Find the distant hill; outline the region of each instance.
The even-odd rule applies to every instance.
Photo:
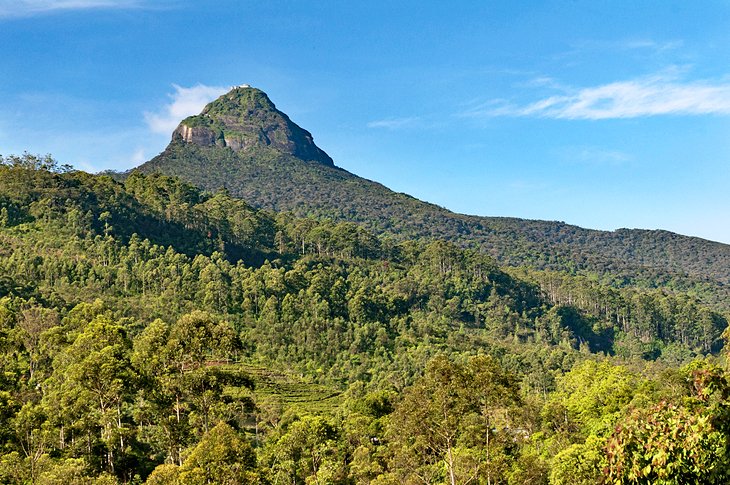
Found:
[[[315,145],[311,134],[295,124],[271,102],[263,91],[248,86],[235,88],[206,106],[201,114],[183,120],[173,134],[172,141],[162,153],[134,170],[145,173],[157,172],[182,178],[206,190],[223,189],[257,207],[292,212],[297,215],[357,222],[374,232],[388,234],[398,239],[422,237],[450,240],[464,246],[476,247],[508,265],[593,273],[618,285],[629,284],[688,287],[730,285],[730,246],[664,231],[622,229],[611,232],[586,229],[560,222],[463,215],[391,190],[380,184],[357,176],[334,165],[330,157]]]

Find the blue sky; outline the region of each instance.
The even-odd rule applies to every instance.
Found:
[[[233,85],[247,83],[266,91],[279,108],[314,135],[315,141],[344,169],[462,213],[558,220],[596,229],[660,228],[730,243],[730,1],[645,1],[465,2],[343,2],[80,0],[0,0],[0,153],[49,153],[84,170],[129,169],[164,150],[176,123]]]

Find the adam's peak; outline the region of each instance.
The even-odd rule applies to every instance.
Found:
[[[334,165],[332,159],[314,143],[312,135],[289,119],[287,115],[279,110],[264,92],[247,84],[234,87],[228,92],[207,105],[199,115],[189,117],[182,121],[173,134],[173,142],[183,142],[203,146],[227,147],[237,152],[246,152],[263,148],[308,161],[314,161],[330,166]]]

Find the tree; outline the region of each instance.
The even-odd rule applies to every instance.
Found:
[[[224,422],[220,422],[208,432],[204,436],[179,468],[179,484],[184,485],[201,485],[213,483],[221,485],[241,485],[258,483],[258,476],[256,472],[256,458],[253,450],[248,443],[241,438],[236,431]]]
[[[179,466],[174,464],[169,464],[165,463],[157,466],[147,478],[145,482],[146,485],[167,485],[179,483]]]
[[[727,483],[730,478],[730,459],[727,448],[728,436],[714,428],[711,415],[698,415],[685,407],[663,402],[647,410],[636,410],[616,431],[609,441],[607,448],[609,465],[606,479],[613,484],[643,484],[676,485],[692,483]]]
[[[305,415],[282,428],[278,434],[274,434],[267,445],[264,452],[264,465],[270,468],[271,479],[276,483],[303,483],[320,485],[342,483],[346,480],[347,474],[343,467],[343,461],[338,448],[338,430],[326,419],[320,416],[313,416]]]
[[[608,361],[599,362],[588,360],[576,365],[568,372],[557,380],[557,390],[546,405],[545,416],[551,424],[554,430],[570,433],[578,433],[586,438],[589,434],[609,434],[617,420],[622,416],[626,406],[633,400],[640,402],[642,395],[638,390],[642,381],[625,367],[613,365]]]
[[[606,447],[608,462],[606,478],[610,484],[645,484],[674,485],[693,483],[729,483],[730,476],[730,408],[728,400],[730,387],[723,371],[717,367],[703,363],[693,363],[686,370],[692,395],[679,405],[664,401],[650,408],[634,410],[616,429],[610,438]]]
[[[0,462],[0,479],[4,474],[8,478],[36,483],[40,475],[49,465],[49,453],[52,442],[49,423],[42,407],[32,403],[25,403],[13,419],[11,424],[19,452],[14,452],[4,456]]]
[[[135,340],[132,361],[144,379],[144,420],[169,459],[175,463],[182,464],[184,448],[209,431],[211,422],[224,418],[228,408],[223,392],[224,386],[252,388],[252,381],[245,373],[223,369],[224,362],[241,344],[228,323],[219,321],[206,312],[195,311],[181,317],[171,326],[161,320],[153,321]],[[240,408],[241,401],[235,407]]]
[[[393,454],[391,465],[393,472],[403,480],[416,479],[424,483],[433,483],[443,479],[452,485],[496,481],[499,468],[495,466],[500,460],[500,455],[514,438],[507,425],[509,421],[508,413],[499,413],[517,400],[517,381],[488,357],[478,356],[463,364],[453,362],[444,356],[438,356],[429,362],[424,376],[407,389],[391,417],[389,432]]]
[[[45,396],[45,402],[63,406],[63,417],[71,429],[87,439],[87,453],[91,454],[93,435],[98,439],[104,450],[103,463],[109,472],[119,474],[130,472],[121,466],[133,440],[133,432],[130,426],[127,405],[135,394],[137,377],[130,363],[131,342],[123,328],[105,315],[99,315],[92,320],[68,348],[57,356],[54,362],[54,372],[48,382],[51,392]]]
[[[561,451],[553,458],[549,476],[551,485],[592,485],[601,482],[603,469],[607,466],[606,456],[604,450],[607,438],[591,435],[582,443],[574,443]]]
[[[95,477],[88,464],[83,458],[69,458],[49,466],[49,469],[41,474],[38,483],[45,485],[67,485],[71,484],[78,485],[117,485],[117,480],[109,474],[105,474]]]
[[[484,447],[485,454],[483,468],[487,484],[491,485],[492,478],[499,469],[495,465],[492,452],[494,437],[497,433],[497,424],[505,425],[509,421],[504,412],[508,406],[520,404],[518,382],[514,375],[507,372],[490,356],[479,355],[470,359],[467,366],[470,383],[467,389],[470,399],[477,403],[479,415],[482,421],[482,439],[477,441]]]
[[[16,329],[25,349],[28,353],[29,359],[29,381],[33,381],[41,359],[41,347],[42,333],[59,324],[59,319],[58,314],[55,310],[41,307],[36,302],[31,301],[20,310]]]

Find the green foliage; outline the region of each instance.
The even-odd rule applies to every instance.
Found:
[[[682,484],[687,483],[726,483],[730,478],[730,459],[728,444],[730,437],[730,413],[728,413],[730,386],[723,370],[717,367],[697,362],[686,368],[692,394],[679,404],[663,401],[649,408],[636,410],[616,428],[606,447],[608,460],[607,481],[615,484],[634,483]]]
[[[509,418],[508,408],[517,402],[517,381],[490,358],[483,356],[472,357],[465,365],[452,362],[440,355],[430,362],[423,377],[407,390],[391,417],[389,435],[393,443],[392,474],[407,482],[418,479],[429,482],[435,480],[453,484],[487,481],[498,481],[505,472],[505,466],[513,443],[520,435]]]
[[[70,458],[62,461],[51,466],[49,470],[42,473],[39,477],[38,482],[47,485],[66,485],[70,484],[87,485],[113,485],[117,483],[116,479],[112,476],[108,474],[95,475],[85,460],[81,458]]]
[[[727,454],[727,436],[713,429],[710,416],[697,415],[685,408],[670,404],[662,403],[646,411],[640,411],[631,416],[627,422],[618,429],[608,446],[610,467],[608,480],[612,483],[645,483],[668,484],[703,483],[725,483],[729,479],[728,470],[730,465]]]
[[[179,467],[174,464],[159,464],[147,478],[145,482],[146,485],[165,485],[178,483],[179,477]]]
[[[258,478],[255,472],[256,459],[252,448],[237,434],[235,430],[226,424],[221,422],[204,435],[199,443],[181,465],[179,471],[178,480],[181,485],[193,485],[213,483],[224,485],[238,485],[258,483]]]
[[[606,442],[605,438],[600,438],[592,435],[583,443],[575,443],[561,451],[554,457],[550,471],[550,484],[555,485],[593,485],[602,481],[603,471],[608,465],[604,449]]]
[[[325,417],[311,416],[306,415],[282,426],[278,433],[273,434],[264,450],[263,464],[269,471],[270,479],[275,483],[329,483],[333,484],[346,483],[346,473],[339,448],[338,439],[338,431]]]
[[[612,429],[615,422],[632,401],[641,403],[643,397],[640,391],[640,378],[621,366],[616,366],[607,361],[599,362],[587,361],[573,367],[568,373],[558,379],[557,388],[549,404],[554,405],[557,409],[564,408],[563,417],[556,416],[554,426],[568,429],[581,429],[593,434],[604,434],[608,430]]]
[[[666,421],[677,424],[686,455],[672,447],[662,476],[670,481],[675,466],[700,467],[719,478],[724,464],[728,389],[723,371],[708,364],[679,365],[717,350],[728,320],[697,296],[670,289],[621,288],[600,279],[531,269],[503,269],[487,254],[446,241],[419,240],[400,242],[376,236],[358,224],[315,220],[257,210],[223,192],[205,193],[173,177],[132,175],[121,185],[108,177],[60,170],[55,162],[26,156],[5,160],[0,173],[0,290],[0,483],[222,483],[222,470],[239,482],[354,483],[404,483],[424,479],[433,483],[596,483],[606,470],[613,481],[628,480],[621,470],[644,470],[637,435],[658,450],[666,444]],[[655,430],[639,429],[643,419],[658,424]]]

